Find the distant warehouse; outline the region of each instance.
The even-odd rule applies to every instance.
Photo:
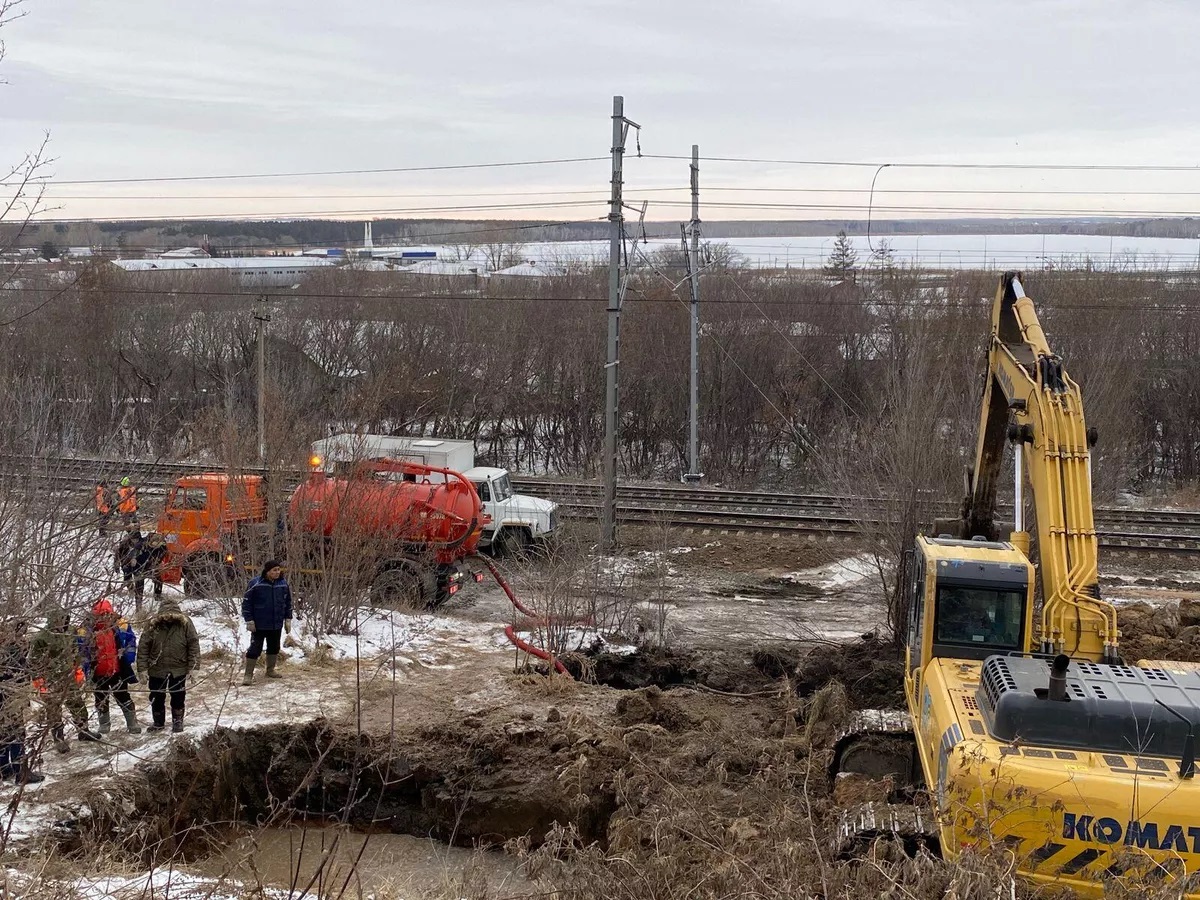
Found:
[[[199,270],[224,270],[230,272],[240,283],[251,285],[290,285],[318,268],[328,268],[336,264],[330,258],[294,256],[284,257],[252,257],[214,258],[195,256],[168,258],[164,256],[156,259],[117,259],[111,261],[113,265],[129,273],[194,271]]]

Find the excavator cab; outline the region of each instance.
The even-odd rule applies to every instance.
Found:
[[[995,654],[1022,653],[1030,649],[1033,618],[1033,569],[1026,557],[1012,544],[1006,542],[919,536],[913,553],[909,627],[907,643],[908,669],[910,673],[938,657],[979,660]]]

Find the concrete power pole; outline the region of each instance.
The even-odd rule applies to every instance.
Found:
[[[601,551],[606,550],[616,542],[616,498],[619,373],[619,351],[620,315],[622,299],[621,260],[624,218],[622,194],[623,180],[623,153],[629,126],[639,127],[623,116],[623,96],[614,96],[612,119],[612,171],[610,212],[608,218],[611,226],[609,267],[608,334],[606,372],[606,400],[603,469],[603,499],[601,507],[601,529],[599,547]]]
[[[699,158],[698,145],[693,145],[690,172],[691,196],[691,219],[687,229],[689,241],[684,245],[687,256],[691,293],[690,316],[689,414],[689,468],[681,480],[686,483],[697,483],[704,477],[699,468],[698,403],[699,380],[698,343],[699,315],[699,281],[700,277],[699,254],[700,221],[699,214]]]
[[[265,364],[266,356],[265,340],[266,336],[266,325],[270,320],[270,315],[266,307],[267,296],[261,294],[258,299],[258,307],[255,312],[257,331],[257,418],[258,444],[258,458],[261,465],[266,465],[265,414],[266,399],[265,382],[266,368]]]

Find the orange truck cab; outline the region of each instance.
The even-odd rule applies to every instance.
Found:
[[[233,560],[228,553],[229,539],[242,524],[265,523],[267,507],[263,479],[259,476],[231,477],[222,473],[205,473],[178,479],[170,492],[157,524],[157,530],[166,540],[168,551],[163,570],[163,580],[178,584],[181,579],[210,582],[223,574],[231,574]]]

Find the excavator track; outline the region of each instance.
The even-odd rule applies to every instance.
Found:
[[[856,712],[836,736],[830,774],[835,780],[845,775],[854,774],[874,779],[892,778],[898,788],[910,786],[915,780],[915,749],[911,719],[907,711],[898,709],[864,709]]]
[[[835,830],[833,852],[840,857],[850,857],[858,854],[877,839],[894,839],[902,844],[910,855],[921,848],[936,848],[938,839],[936,823],[930,810],[923,806],[912,804],[891,804],[871,801],[854,805],[841,811],[838,824]]]
[[[910,854],[921,847],[937,846],[937,831],[930,809],[913,801],[920,779],[915,754],[915,745],[911,719],[907,711],[899,709],[867,709],[857,711],[836,736],[830,772],[833,784],[835,802],[842,807],[834,834],[833,851],[839,856],[852,856],[881,837],[900,841]]]

